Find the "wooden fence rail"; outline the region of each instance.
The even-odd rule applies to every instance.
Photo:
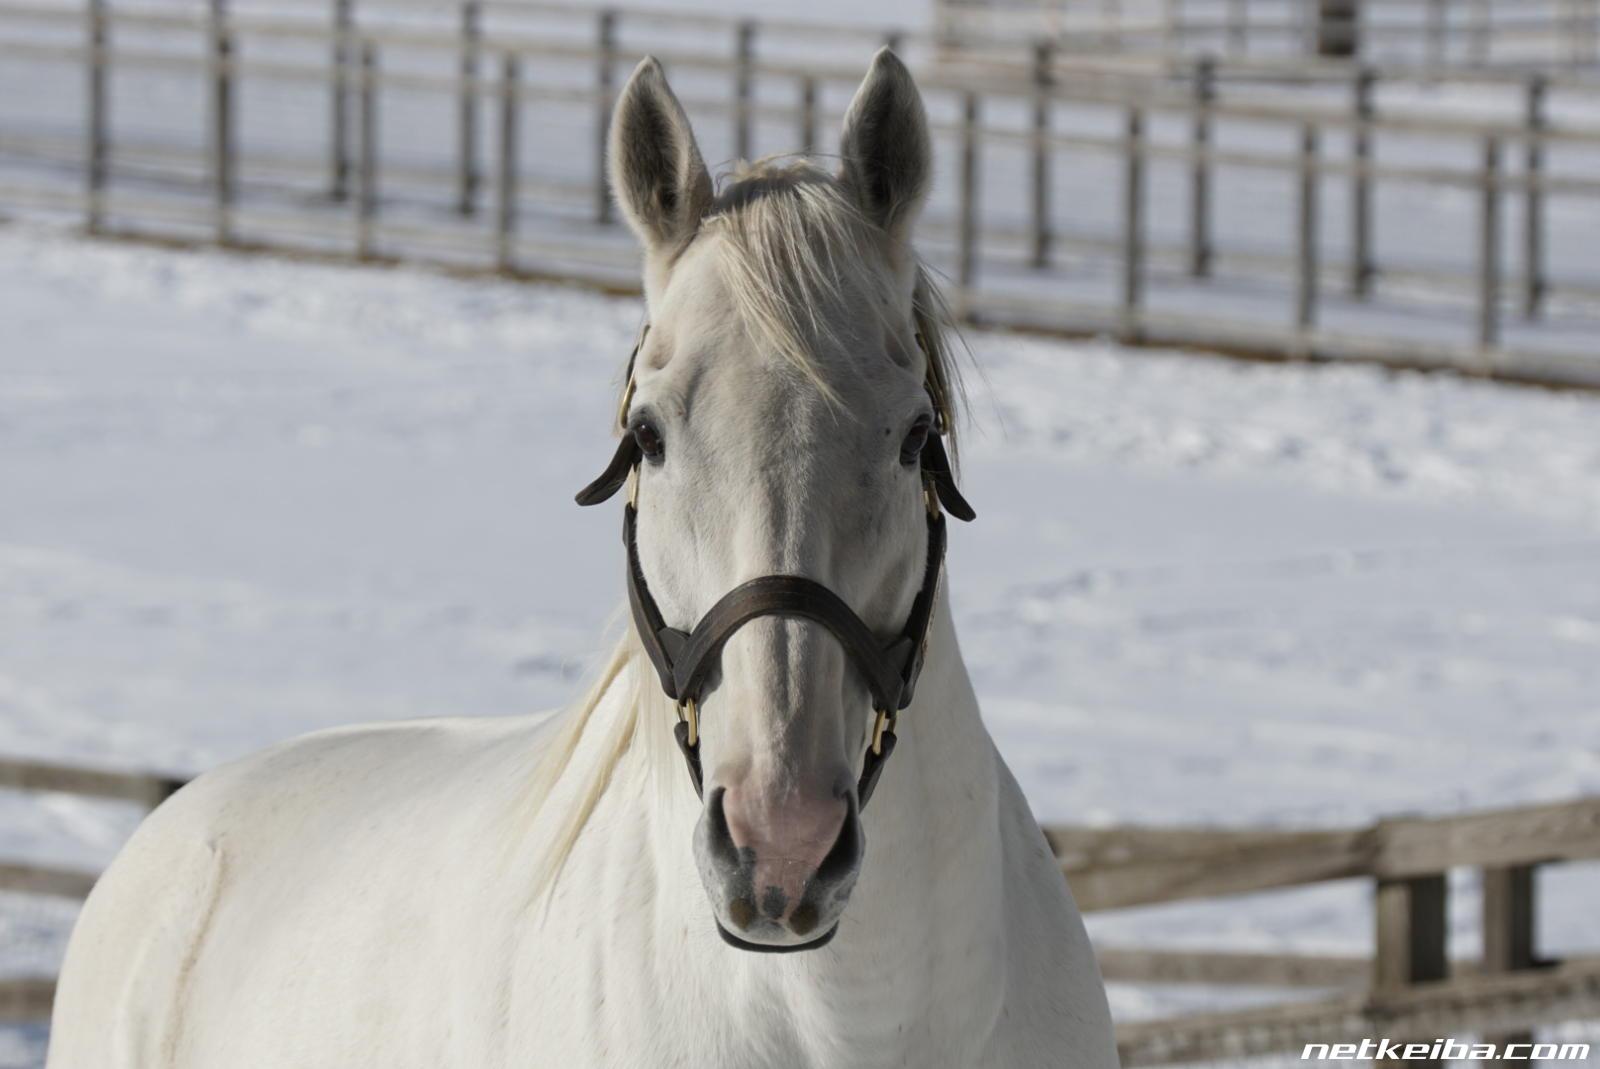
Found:
[[[1204,48],[1236,59],[1267,54],[1278,56],[1356,58],[1381,48],[1408,50],[1434,65],[1454,63],[1481,67],[1496,63],[1538,63],[1578,68],[1600,62],[1600,4],[1592,0],[1346,0],[1172,0],[1062,0],[1056,3],[997,4],[989,0],[935,0],[936,36],[947,50],[976,50],[1047,35],[1067,48],[1128,54],[1181,54]]]
[[[1188,828],[1047,828],[1046,832],[1083,909],[1097,910],[1254,892],[1357,877],[1391,880],[1433,875],[1455,867],[1501,867],[1567,860],[1600,859],[1600,800],[1595,799],[1451,817],[1394,819],[1353,830],[1283,831],[1242,831]]]

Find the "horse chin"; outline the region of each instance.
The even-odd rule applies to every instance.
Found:
[[[837,921],[820,935],[806,940],[776,925],[766,925],[770,933],[764,931],[762,935],[772,934],[772,941],[760,941],[735,935],[717,919],[716,924],[719,936],[729,946],[742,951],[757,953],[801,953],[819,949],[829,944],[837,933]]]
[[[762,953],[792,953],[818,949],[827,945],[834,937],[855,882],[854,871],[841,880],[816,880],[807,890],[799,905],[780,916],[772,916],[758,907],[747,882],[735,878],[731,883],[721,879],[706,880],[706,889],[719,936],[728,946],[744,951]]]

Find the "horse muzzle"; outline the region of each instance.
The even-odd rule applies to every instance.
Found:
[[[761,952],[787,952],[814,949],[828,943],[853,890],[862,861],[864,840],[854,791],[827,798],[786,800],[781,811],[765,812],[756,798],[737,787],[714,786],[707,793],[705,809],[695,832],[695,851],[699,870],[724,941],[740,949]]]

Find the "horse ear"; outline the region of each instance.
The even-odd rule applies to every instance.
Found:
[[[889,48],[879,49],[845,116],[841,148],[842,164],[840,180],[848,187],[864,212],[897,240],[905,239],[927,195],[932,175],[931,143],[924,105],[909,70]]]
[[[610,181],[625,219],[651,253],[685,243],[693,235],[713,200],[712,182],[693,135],[687,115],[670,88],[661,67],[653,57],[647,57],[637,66],[617,102],[610,128],[608,149]]]

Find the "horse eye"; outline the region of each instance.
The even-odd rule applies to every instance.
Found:
[[[644,456],[653,461],[659,461],[664,456],[664,443],[658,429],[651,423],[641,419],[633,425],[630,431]]]
[[[931,428],[931,418],[925,415],[918,417],[901,445],[900,461],[903,465],[909,467],[916,464],[925,445]]]

